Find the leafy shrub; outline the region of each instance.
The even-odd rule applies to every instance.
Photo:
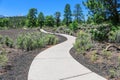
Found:
[[[18,47],[24,50],[25,50],[29,51],[37,48],[41,48],[47,46],[45,45],[49,45],[56,44],[58,40],[54,35],[40,33],[38,32],[34,33],[36,32],[32,33],[23,34],[18,37],[16,42],[17,42]]]
[[[99,26],[95,29],[93,29],[91,30],[92,36],[93,39],[99,41],[103,41],[108,40],[108,35],[111,30],[111,25],[105,24],[101,24],[103,25],[97,25]]]
[[[96,61],[98,57],[96,53],[98,52],[94,51],[93,52],[91,56],[91,60],[92,62]]]
[[[14,46],[14,42],[13,41],[10,37],[6,36],[4,37],[0,35],[0,44],[4,44],[9,47],[12,48]]]
[[[109,71],[110,75],[110,78],[114,78],[116,75],[116,71],[114,69],[110,69]]]
[[[77,21],[73,21],[70,25],[70,30],[75,31],[78,29],[78,25]]]
[[[62,33],[66,34],[73,35],[73,31],[70,29],[66,27],[60,26],[62,27],[58,27],[56,30],[57,33]]]
[[[0,45],[3,41],[3,37],[4,36],[0,35]]]
[[[112,56],[112,53],[110,51],[104,50],[103,49],[102,53],[105,58],[108,59]]]
[[[53,35],[49,35],[47,36],[48,40],[48,45],[52,45],[57,43],[58,39]]]
[[[113,31],[112,30],[109,34],[109,35],[108,39],[109,37],[109,42],[116,42],[116,37],[117,33]]]
[[[11,48],[12,48],[14,44],[12,39],[10,37],[6,36],[4,41],[5,45]]]
[[[109,35],[109,42],[113,42],[120,43],[120,30],[115,30],[117,31],[111,31]]]
[[[90,49],[92,46],[91,36],[89,34],[82,31],[81,30],[78,34],[77,38],[75,42],[74,47],[77,51],[78,52],[83,53],[84,54],[86,50]]]
[[[8,60],[6,52],[4,49],[0,48],[0,64],[1,66],[5,65],[5,64]]]

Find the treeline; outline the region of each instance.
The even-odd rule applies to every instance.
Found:
[[[14,28],[18,28],[23,27],[26,25],[26,18],[27,20],[26,16],[13,16],[11,17],[6,17],[0,18],[0,29]]]
[[[74,9],[72,12],[70,4],[66,4],[64,10],[64,15],[61,15],[61,12],[57,11],[52,15],[49,15],[45,16],[43,12],[38,12],[36,8],[32,8],[29,10],[27,15],[25,16],[8,17],[6,18],[0,18],[0,27],[10,27],[14,28],[23,27],[38,27],[38,26],[42,28],[44,26],[49,26],[54,27],[52,26],[57,26],[57,27],[62,25],[65,26],[69,26],[71,25],[84,23],[91,24],[91,23],[94,24],[108,23],[112,23],[112,24],[116,25],[120,23],[120,1],[118,0],[88,0],[84,2],[83,1],[84,6],[88,9],[89,13],[88,14],[88,18],[89,19],[85,20],[82,9],[80,4],[76,4],[74,7]],[[63,16],[63,19],[61,19],[61,16]]]
[[[74,21],[78,22],[76,23],[80,23],[84,22],[84,17],[82,9],[80,5],[81,4],[76,4],[74,10],[72,14],[72,12],[70,4],[66,4],[65,7],[64,12],[64,16],[63,14],[64,18],[62,20],[61,17],[61,12],[57,11],[52,15],[49,15],[45,16],[43,12],[38,12],[36,8],[31,8],[28,12],[27,16],[20,16],[10,17],[0,18],[0,23],[2,23],[2,25],[0,25],[0,27],[10,27],[15,28],[27,26],[28,27],[36,27],[40,26],[38,27],[46,26],[50,26],[54,27],[52,26],[57,26],[57,27],[61,25],[63,25],[70,26],[68,25]]]
[[[33,27],[40,26],[41,27],[45,25],[46,26],[53,26],[51,27],[56,26],[57,26],[57,27],[61,25],[63,25],[70,26],[68,25],[74,21],[78,22],[76,23],[80,23],[84,22],[84,17],[82,9],[80,5],[81,4],[76,4],[75,7],[74,11],[72,12],[74,13],[72,13],[70,4],[66,4],[65,7],[64,12],[64,16],[63,14],[64,18],[62,21],[61,17],[61,15],[62,17],[61,12],[57,11],[53,14],[55,15],[50,15],[44,16],[44,13],[43,12],[39,12],[39,14],[36,8],[31,8],[28,13],[27,15],[27,19],[26,24],[28,27]],[[74,18],[74,19],[71,18],[75,17]]]

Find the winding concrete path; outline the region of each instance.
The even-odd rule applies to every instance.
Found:
[[[75,37],[63,34],[59,34],[67,38],[67,41],[64,42],[49,48],[46,50],[37,55],[34,59],[30,67],[28,75],[28,80],[106,80],[106,79],[98,75],[82,65],[72,58],[72,57],[69,52],[69,51],[73,46],[74,41],[75,43]],[[46,31],[41,30],[44,32]]]

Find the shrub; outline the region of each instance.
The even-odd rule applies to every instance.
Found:
[[[1,66],[5,65],[5,64],[8,60],[7,55],[5,50],[1,48],[0,51],[0,64]]]
[[[110,75],[110,78],[114,78],[116,75],[116,71],[114,69],[110,69],[109,71]]]
[[[22,49],[23,51],[23,49],[29,51],[37,48],[41,48],[46,46],[47,45],[51,45],[56,44],[58,40],[57,39],[54,35],[40,33],[38,32],[35,32],[31,33],[23,34],[18,37],[16,42],[17,42],[18,47]]]
[[[19,35],[16,40],[17,46],[22,49],[25,49],[24,42],[23,44],[25,36],[24,34],[21,35]]]
[[[103,41],[108,40],[108,35],[111,30],[111,25],[105,24],[101,24],[103,25],[98,25],[96,29],[92,29],[90,32],[92,33],[92,38],[95,40],[99,41]]]
[[[77,38],[75,42],[74,47],[77,51],[78,52],[83,53],[84,54],[86,50],[90,49],[92,46],[91,36],[89,34],[82,31],[81,30],[78,34]]]
[[[103,49],[102,53],[105,58],[108,59],[112,56],[112,53],[110,51],[104,50]]]
[[[72,35],[73,35],[73,31],[69,29],[66,29],[64,30],[65,34]]]
[[[66,34],[73,35],[73,31],[69,28],[61,26],[57,28],[56,31],[58,33],[62,33]]]
[[[78,29],[78,25],[77,21],[73,21],[70,25],[70,30],[75,31]]]
[[[93,51],[93,53],[91,55],[91,61],[94,62],[96,61],[98,57],[96,53],[97,53],[97,51]]]
[[[0,35],[0,44],[4,43],[3,42],[3,37],[4,36]]]
[[[48,40],[48,45],[53,45],[57,43],[58,39],[53,35],[50,35],[46,36]]]
[[[109,38],[109,42],[116,42],[116,38],[117,32],[112,31],[109,33],[109,37],[107,38]]]
[[[0,44],[4,44],[9,47],[12,48],[14,45],[13,39],[9,38],[11,37],[6,36],[4,37],[0,35]]]
[[[109,35],[109,42],[113,42],[120,43],[120,30],[115,30],[117,31],[111,31]]]
[[[5,45],[11,48],[12,48],[14,44],[12,39],[10,37],[6,36],[4,41]]]

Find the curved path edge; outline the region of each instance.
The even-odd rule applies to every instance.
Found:
[[[55,33],[56,35],[60,35],[66,37],[67,39],[67,41],[61,43],[49,48],[46,50],[37,55],[34,59],[30,67],[28,75],[28,80],[106,80],[106,79],[99,75],[93,72],[79,63],[70,55],[69,50],[73,47],[73,43],[75,42],[76,37],[70,36],[71,35],[61,34]],[[42,32],[47,33],[49,32],[47,32],[41,29]],[[49,33],[51,34],[52,34],[54,33]]]

